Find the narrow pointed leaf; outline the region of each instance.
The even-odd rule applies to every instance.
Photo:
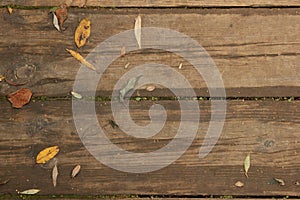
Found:
[[[248,172],[251,164],[250,161],[251,163],[250,158],[250,152],[246,157],[244,161],[244,167],[245,175],[248,179]]]
[[[60,28],[58,21],[58,19],[55,13],[53,12],[52,11],[53,17],[53,24],[55,28],[59,31],[61,31]]]
[[[139,14],[137,18],[136,16],[134,29],[135,37],[136,39],[139,47],[141,50],[141,26],[142,20],[141,22],[141,17]]]
[[[72,50],[66,49],[66,52],[67,50],[70,54],[84,65],[89,68],[95,71],[96,71],[96,70],[95,66],[94,66],[83,58],[80,54]]]
[[[41,191],[38,189],[30,189],[26,190],[18,193],[20,194],[27,195],[31,195],[36,194]]]
[[[53,186],[56,187],[57,183],[58,171],[57,164],[55,164],[55,166],[53,168],[52,172],[52,176]]]

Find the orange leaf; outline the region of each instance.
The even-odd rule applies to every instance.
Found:
[[[20,108],[24,105],[28,103],[30,103],[29,102],[31,98],[32,94],[31,90],[30,90],[26,88],[21,88],[23,89],[20,89],[15,92],[8,95],[8,100],[13,104],[11,105],[15,108]]]
[[[72,50],[66,49],[66,51],[67,51],[75,58],[87,67],[95,71],[96,71],[96,69],[92,64],[87,61],[78,53]]]
[[[38,154],[36,159],[36,163],[40,164],[44,164],[45,163],[56,156],[59,151],[59,147],[57,146],[51,146],[53,147],[49,147],[43,150]]]
[[[75,42],[77,47],[79,48],[85,45],[85,44],[87,40],[90,36],[91,29],[90,28],[91,24],[89,19],[86,18],[82,20],[81,21],[77,28],[76,27],[75,36]]]

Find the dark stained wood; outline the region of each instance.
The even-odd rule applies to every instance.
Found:
[[[59,0],[2,0],[0,5],[6,5],[13,4],[23,6],[56,6],[63,2],[65,2],[72,6],[80,6],[78,7],[87,6],[112,7],[230,7],[242,6],[251,7],[261,7],[284,6],[299,6],[300,2],[297,0],[276,0],[278,1],[270,0],[254,0],[250,1],[244,0],[237,1],[233,0],[200,0],[202,1],[196,0],[188,0],[190,1],[182,0],[171,0],[167,1],[161,0],[100,0],[102,1],[96,0],[67,0],[63,1]]]
[[[79,139],[74,126],[71,109],[71,101],[42,101],[32,102],[20,109],[12,109],[9,103],[2,100],[0,104],[1,117],[0,122],[0,180],[11,179],[8,183],[0,186],[0,194],[15,194],[16,188],[20,191],[31,188],[37,188],[41,189],[40,195],[59,194],[76,194],[80,195],[95,194],[105,195],[132,194],[159,195],[220,195],[269,196],[284,195],[295,196],[299,195],[299,187],[294,183],[300,180],[300,163],[299,159],[300,143],[299,138],[300,102],[274,101],[228,101],[227,117],[223,132],[217,144],[209,155],[202,159],[198,159],[198,153],[210,119],[210,103],[206,101],[198,101],[201,109],[201,119],[197,137],[191,146],[182,157],[168,167],[154,172],[143,174],[132,174],[117,171],[103,165],[90,155]],[[153,138],[145,140],[131,138],[117,128],[113,129],[106,121],[112,117],[109,102],[96,102],[96,108],[100,124],[104,129],[111,140],[122,148],[136,152],[147,152],[160,148],[172,139],[180,121],[180,111],[176,101],[151,101],[131,102],[131,111],[132,119],[138,124],[142,125],[148,122],[148,109],[154,103],[158,103],[166,107],[168,114],[168,119],[162,131]],[[41,149],[52,145],[58,145],[61,150],[57,157],[59,173],[57,188],[52,188],[51,169],[45,169],[38,165],[34,164],[34,158]],[[243,172],[243,159],[251,151],[251,166],[248,179]],[[82,164],[82,170],[76,179],[70,179],[71,170],[77,164]],[[286,186],[280,186],[272,181],[274,177],[284,179]],[[237,188],[233,185],[237,180],[245,183],[244,188]],[[85,117],[89,118],[88,112]]]
[[[66,48],[75,49],[73,38],[74,32],[79,20],[86,16],[91,19],[92,27],[92,34],[88,44],[79,51],[83,56],[87,56],[99,43],[112,36],[126,30],[133,28],[134,20],[138,13],[142,13],[142,27],[159,27],[172,29],[183,33],[194,39],[206,49],[213,59],[222,75],[228,97],[299,96],[300,88],[299,76],[300,48],[300,28],[299,24],[300,18],[298,9],[176,9],[176,13],[170,9],[74,9],[70,9],[68,19],[65,23],[66,31],[60,33],[54,29],[48,10],[23,10],[15,9],[11,16],[4,7],[0,12],[0,22],[2,27],[0,31],[0,75],[5,73],[9,70],[9,77],[13,78],[14,72],[27,65],[34,65],[36,70],[26,75],[29,82],[24,87],[30,88],[36,96],[67,96],[72,89],[75,77],[80,64],[65,51]],[[120,77],[135,66],[149,62],[154,62],[169,65],[181,73],[187,78],[199,96],[209,96],[205,83],[192,66],[181,57],[167,52],[142,50],[130,53],[124,57],[113,62],[103,76],[98,89],[99,95],[110,95],[113,87]],[[166,89],[154,91],[150,93],[141,89],[140,94],[148,96],[166,96],[170,95]],[[5,95],[16,90],[16,86],[11,86],[5,83],[0,83],[0,94]],[[127,70],[123,68],[128,62],[132,63]],[[178,64],[183,62],[183,68],[178,70]]]

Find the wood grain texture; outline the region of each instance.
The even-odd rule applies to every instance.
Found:
[[[2,0],[0,5],[8,5],[12,4],[24,6],[57,6],[63,2],[67,2],[70,6],[77,6],[81,7],[86,6],[109,7],[235,7],[239,6],[254,7],[262,7],[285,6],[299,6],[300,2],[297,0],[254,0],[250,1],[242,0],[237,1],[235,0],[191,0],[188,1],[184,0],[170,0],[166,1],[160,0],[141,0],[143,1],[135,0],[89,0],[66,0],[64,1],[58,0]]]
[[[167,167],[157,171],[144,174],[132,174],[117,171],[105,166],[96,160],[84,147],[77,134],[73,121],[70,101],[46,101],[32,102],[21,109],[12,109],[7,101],[0,101],[1,116],[0,123],[0,180],[10,179],[9,183],[0,186],[0,194],[15,194],[16,188],[20,191],[31,188],[37,188],[41,189],[40,195],[57,194],[98,194],[102,195],[111,194],[180,195],[222,195],[267,196],[285,195],[294,196],[299,195],[299,187],[294,183],[300,179],[300,163],[299,159],[300,143],[299,138],[300,102],[252,101],[228,101],[226,121],[222,134],[212,152],[203,159],[198,159],[198,153],[210,119],[210,103],[206,101],[200,101],[201,117],[198,134],[190,148],[175,162]],[[153,103],[158,103],[164,106],[168,113],[167,122],[161,132],[149,139],[137,139],[129,136],[116,128],[112,128],[108,123],[108,119],[112,119],[109,102],[96,102],[96,108],[99,122],[112,142],[122,148],[134,152],[149,152],[160,148],[167,144],[173,138],[180,123],[180,110],[176,101],[142,101],[140,102],[131,102],[130,110],[132,118],[137,124],[142,125],[149,123],[148,110]],[[44,148],[53,145],[58,145],[61,149],[57,157],[59,174],[57,188],[52,188],[51,169],[46,169],[33,163],[37,153]],[[251,167],[249,171],[249,178],[245,177],[243,170],[243,160],[250,151],[251,153]],[[74,179],[69,178],[71,171],[76,164],[80,164],[82,168],[80,174]],[[273,182],[273,178],[280,178],[285,180],[286,186],[281,186]],[[235,188],[234,183],[241,180],[246,185],[242,188]],[[88,112],[85,117],[89,118]]]
[[[29,81],[25,86],[31,89],[35,96],[45,95],[50,96],[63,96],[68,95],[72,88],[80,64],[65,51],[66,48],[75,49],[73,37],[78,21],[84,17],[90,17],[92,26],[92,34],[86,46],[78,51],[85,57],[99,44],[111,36],[133,28],[134,20],[138,13],[142,13],[142,27],[158,27],[176,30],[191,37],[205,48],[216,64],[222,76],[228,97],[245,96],[249,97],[262,96],[299,96],[300,88],[299,76],[300,48],[300,18],[298,9],[212,9],[205,10],[193,9],[177,9],[175,14],[172,10],[159,10],[115,9],[111,10],[103,9],[70,9],[68,19],[65,23],[66,30],[62,33],[57,32],[51,22],[51,16],[47,10],[15,10],[13,15],[9,15],[5,9],[0,10],[2,28],[0,32],[0,74],[5,74],[8,69],[10,78],[26,65],[34,65],[36,70],[24,75]],[[129,53],[125,56],[114,61],[105,72],[98,87],[99,95],[110,95],[113,87],[118,79],[126,72],[138,65],[153,62],[168,65],[185,76],[199,96],[209,96],[206,84],[190,63],[175,54],[154,50],[142,50]],[[0,82],[0,94],[5,95],[17,88]],[[144,95],[169,95],[168,91],[162,89]],[[178,70],[180,62],[184,63],[182,69]],[[130,65],[128,69],[123,68],[129,61]]]

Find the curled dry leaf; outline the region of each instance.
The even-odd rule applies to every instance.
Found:
[[[285,184],[284,180],[276,178],[274,178],[274,179],[279,185],[284,186]]]
[[[7,6],[7,9],[10,15],[12,14],[13,10],[10,6]]]
[[[139,47],[141,50],[141,26],[142,20],[141,22],[141,17],[142,16],[138,15],[135,20],[135,24],[134,29],[135,37],[137,41]]]
[[[56,9],[55,14],[57,18],[59,27],[60,27],[60,30],[64,29],[63,28],[63,24],[64,22],[67,18],[68,13],[67,10],[67,4],[63,3],[64,4],[58,5],[60,6]]]
[[[150,92],[155,90],[155,86],[154,85],[150,85],[146,87],[146,90]]]
[[[25,195],[31,195],[36,194],[41,191],[38,189],[30,189],[20,192],[17,193]]]
[[[58,171],[57,164],[55,164],[52,171],[52,176],[53,186],[56,187],[57,183]]]
[[[82,99],[83,98],[82,95],[73,91],[71,91],[72,96],[77,99]]]
[[[244,185],[244,183],[240,181],[237,181],[234,185],[237,187],[243,187]]]
[[[299,186],[300,184],[299,180],[298,182],[297,180],[295,183],[295,185]]]
[[[23,89],[20,89],[15,92],[8,95],[8,100],[12,103],[12,107],[17,108],[21,108],[30,101],[32,94],[31,90],[30,90],[26,88],[21,88]]]
[[[136,84],[141,76],[140,74],[140,76],[131,78],[132,79],[129,79],[126,85],[123,89],[120,90],[120,94],[119,99],[120,97],[120,102],[124,102],[124,98],[126,94],[130,91],[135,88]]]
[[[126,53],[126,47],[123,45],[121,49],[121,56],[124,57]]]
[[[43,164],[47,162],[51,159],[55,157],[59,151],[59,147],[57,146],[54,146],[46,148],[44,150],[40,151],[38,155],[37,154],[36,163],[41,164]]]
[[[72,178],[76,177],[79,173],[81,169],[81,167],[79,164],[75,166],[72,171],[71,176]]]
[[[245,175],[248,179],[248,173],[250,166],[251,162],[250,164],[251,160],[250,162],[250,152],[246,157],[244,161],[244,167]]]
[[[53,24],[55,28],[59,31],[61,31],[58,21],[58,19],[55,13],[56,12],[52,12],[53,16]]]
[[[67,50],[70,54],[84,65],[89,68],[95,71],[96,71],[96,69],[92,64],[88,62],[78,53],[72,50],[66,49],[66,52]]]
[[[77,28],[76,27],[75,36],[75,42],[77,47],[79,48],[85,45],[85,44],[87,40],[90,36],[91,30],[91,24],[89,19],[86,18],[82,20],[81,21]]]

